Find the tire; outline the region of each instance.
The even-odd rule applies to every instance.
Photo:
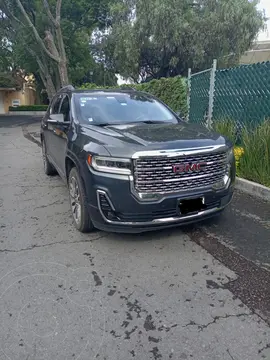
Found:
[[[57,173],[54,167],[49,161],[47,155],[45,140],[43,140],[42,143],[42,153],[43,161],[44,171],[46,175],[51,176],[55,175]]]
[[[69,173],[68,182],[69,195],[74,225],[80,232],[85,233],[93,231],[94,227],[89,214],[87,206],[87,200],[84,185],[82,179],[77,170],[74,166]]]

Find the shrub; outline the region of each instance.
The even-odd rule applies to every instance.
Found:
[[[147,92],[157,97],[172,109],[176,112],[180,112],[184,116],[186,116],[188,111],[187,104],[187,88],[185,79],[179,76],[178,77],[168,78],[164,78],[157,80],[153,80],[147,83],[135,84],[130,85],[124,84],[124,85],[113,87],[118,89],[133,88],[139,91]],[[81,86],[80,89],[109,89],[112,87],[103,87],[88,83]]]
[[[46,105],[24,105],[20,106],[14,107],[10,106],[9,108],[9,111],[47,111],[48,106]]]
[[[270,120],[266,120],[256,128],[252,130],[245,128],[242,134],[242,140],[244,151],[242,155],[239,160],[239,174],[246,179],[257,182],[263,185],[270,187]]]

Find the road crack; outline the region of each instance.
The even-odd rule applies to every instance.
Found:
[[[47,244],[41,245],[35,244],[26,248],[18,249],[19,250],[11,249],[0,249],[0,253],[16,253],[28,251],[31,251],[37,248],[41,248],[48,247],[55,245],[62,244],[68,245],[73,244],[88,243],[94,241],[99,240],[103,238],[108,237],[108,235],[101,235],[101,236],[94,238],[88,239],[90,240],[78,241],[68,242],[68,243],[64,241],[55,242]]]
[[[211,321],[206,324],[198,324],[193,321],[189,321],[191,322],[183,326],[184,327],[193,326],[197,326],[199,330],[199,331],[203,331],[205,329],[209,326],[214,324],[218,321],[222,319],[226,319],[232,317],[250,316],[254,314],[252,313],[242,313],[238,314],[227,314],[223,316],[215,316],[212,321]]]

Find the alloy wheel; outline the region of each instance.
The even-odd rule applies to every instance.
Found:
[[[81,201],[79,187],[78,183],[75,177],[74,176],[70,179],[69,184],[69,190],[71,206],[72,210],[72,214],[74,219],[77,224],[80,224],[81,220]]]

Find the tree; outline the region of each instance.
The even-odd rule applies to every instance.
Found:
[[[12,49],[12,60],[28,71],[38,74],[37,78],[41,79],[47,91],[49,98],[52,98],[57,89],[66,85],[70,82],[70,78],[77,77],[78,78],[76,70],[80,69],[81,73],[88,67],[87,71],[89,71],[89,66],[94,66],[94,62],[90,53],[89,40],[92,32],[94,28],[104,26],[107,10],[107,0],[77,0],[73,1],[51,0],[0,0],[0,13],[4,15],[1,20],[3,25],[3,21],[8,22],[11,31],[7,32],[6,36]],[[83,51],[84,57],[80,56]]]
[[[122,76],[126,77],[131,76],[135,79],[159,78],[180,75],[186,75],[189,67],[195,70],[202,70],[210,67],[214,58],[218,58],[220,63],[224,66],[236,64],[242,53],[248,49],[264,24],[264,15],[256,9],[257,0],[196,0],[192,1],[188,0],[134,0],[124,1],[120,0],[113,5],[111,10],[112,18],[112,24],[111,31],[102,37],[97,45],[106,56],[112,66],[117,69]]]

